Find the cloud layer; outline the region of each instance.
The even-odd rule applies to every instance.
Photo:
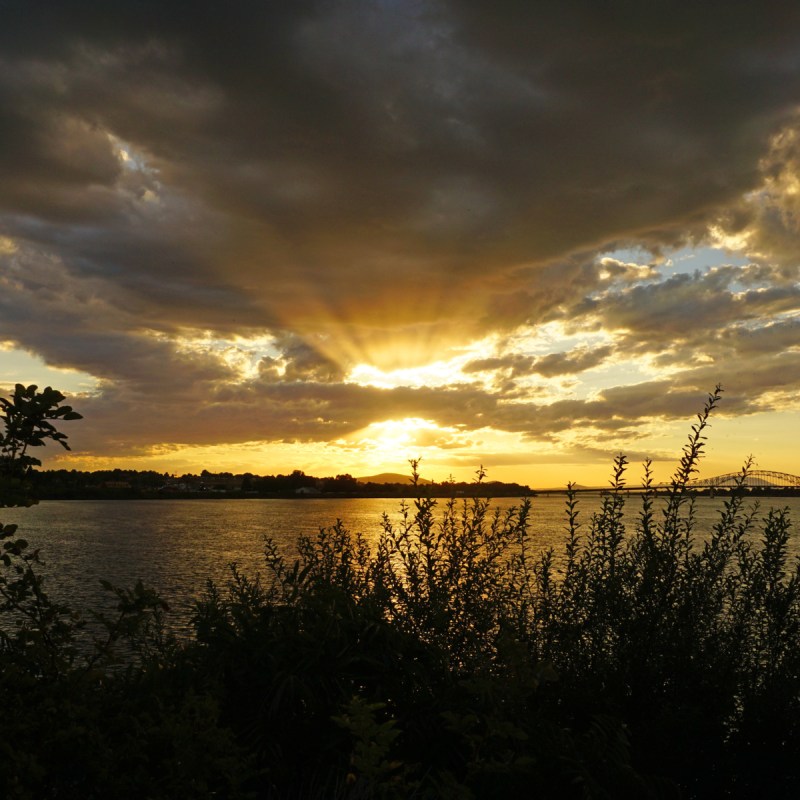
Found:
[[[0,340],[97,379],[97,390],[79,403],[92,428],[79,436],[86,452],[123,457],[167,445],[344,441],[381,419],[420,418],[460,432],[472,448],[471,432],[492,430],[559,447],[612,449],[611,432],[639,435],[650,422],[690,415],[718,380],[729,386],[728,414],[794,409],[800,384],[798,199],[800,189],[800,11],[787,4],[643,4],[591,9],[576,3],[470,2],[151,2],[47,2],[9,1],[3,5],[0,51]],[[357,382],[353,370],[363,364],[389,374],[441,361],[447,382]],[[584,426],[586,442],[567,438],[574,425]]]

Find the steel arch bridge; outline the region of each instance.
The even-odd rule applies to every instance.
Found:
[[[755,488],[800,488],[800,476],[780,472],[765,470],[752,470],[747,475],[741,486]],[[708,478],[699,478],[691,481],[688,486],[695,487],[714,487],[731,488],[737,486],[741,480],[742,472],[728,473]]]

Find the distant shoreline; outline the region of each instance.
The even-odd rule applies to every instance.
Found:
[[[235,491],[208,491],[166,492],[134,490],[105,489],[44,493],[36,497],[38,502],[73,500],[104,500],[108,501],[135,500],[293,500],[301,502],[312,500],[370,499],[396,500],[401,499],[413,500],[419,497],[433,498],[438,500],[499,499],[522,499],[540,496],[567,496],[567,489],[536,489],[525,492],[478,490],[469,492],[449,493],[439,486],[427,485],[416,488],[409,486],[393,487],[384,492],[329,493],[309,494],[283,493],[259,493]],[[744,496],[752,499],[767,498],[786,498],[800,496],[800,488],[775,489],[757,487],[743,489]],[[701,498],[707,497],[724,499],[734,493],[732,489],[703,489],[687,492],[688,496]],[[575,494],[603,495],[609,493],[609,489],[595,488],[580,488],[573,490]],[[640,487],[630,487],[620,490],[627,495],[642,495],[644,490]],[[653,497],[662,497],[670,494],[667,489],[650,490]]]

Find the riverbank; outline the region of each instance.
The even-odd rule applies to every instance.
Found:
[[[589,785],[594,796],[640,799],[680,796],[702,800],[794,797],[800,784],[796,755],[800,746],[800,576],[791,553],[789,519],[780,511],[750,519],[747,504],[700,498],[693,519],[679,496],[656,500],[649,511],[621,490],[605,495],[583,495],[565,511],[561,497],[535,498],[532,507],[502,500],[497,517],[480,501],[451,509],[430,499],[375,524],[383,500],[303,500],[45,503],[13,512],[30,544],[7,538],[9,597],[7,639],[1,651],[4,742],[0,789],[9,797],[57,796],[55,786],[87,797],[295,797],[299,800],[384,798],[524,797],[533,785],[543,797],[580,798]],[[76,649],[82,617],[67,608],[103,578],[107,598],[90,654]],[[128,577],[188,589],[186,622],[178,631],[169,620],[185,608]],[[373,525],[334,523],[359,504],[367,504]],[[287,511],[315,511],[324,526],[301,514],[304,539],[293,537]],[[701,520],[720,523],[706,546],[691,547]],[[40,547],[47,566],[44,584],[26,578],[45,567],[21,560]],[[555,515],[549,529],[560,555],[550,557],[543,536],[546,507]],[[64,518],[81,513],[81,527],[64,528]],[[265,548],[262,533],[282,535]],[[94,523],[94,539],[85,536],[88,519]],[[196,585],[216,576],[213,588]]]
[[[75,489],[55,489],[33,492],[37,501],[70,500],[248,500],[256,499],[307,500],[373,499],[392,500],[428,497],[440,500],[478,498],[490,499],[497,498],[567,497],[567,488],[540,489],[534,490],[513,485],[471,485],[454,493],[445,485],[428,485],[416,488],[408,485],[388,486],[349,492],[266,492],[212,489],[182,490],[152,490],[127,487],[83,487]],[[800,488],[780,488],[756,487],[738,490],[745,497],[752,499],[775,499],[800,497]],[[721,488],[687,490],[686,496],[698,498],[730,497],[737,490]],[[602,496],[609,490],[594,488],[573,489],[575,496]],[[630,487],[620,490],[633,497],[640,496],[645,492],[641,487]],[[654,497],[668,497],[669,489],[655,489],[648,492]]]

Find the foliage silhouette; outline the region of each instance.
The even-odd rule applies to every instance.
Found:
[[[787,556],[790,523],[786,509],[770,511],[757,528],[755,513],[736,492],[726,501],[711,535],[697,539],[693,500],[688,484],[702,454],[709,418],[722,396],[718,386],[696,420],[666,498],[655,498],[650,466],[646,463],[639,515],[625,514],[627,459],[618,456],[601,510],[583,524],[575,489],[567,490],[565,551],[535,554],[528,499],[502,513],[481,497],[437,503],[418,482],[418,464],[411,463],[419,497],[402,507],[399,523],[383,517],[381,535],[374,544],[339,523],[300,540],[292,563],[267,539],[263,575],[245,575],[233,565],[228,586],[209,585],[196,606],[193,636],[176,643],[158,626],[165,604],[140,584],[131,591],[115,589],[120,616],[102,620],[108,633],[89,657],[74,650],[77,615],[47,599],[24,544],[5,532],[2,622],[22,613],[21,633],[2,633],[0,694],[10,712],[2,721],[0,787],[8,797],[73,797],[442,798],[546,797],[573,798],[785,798],[797,796],[800,743],[800,575]]]
[[[30,551],[27,540],[17,537],[17,524],[0,524],[0,706],[0,796],[7,798],[103,798],[107,797],[202,798],[218,795],[237,797],[247,759],[236,747],[231,733],[218,725],[213,696],[186,692],[165,669],[174,662],[175,645],[164,637],[160,622],[167,605],[139,582],[131,591],[103,584],[117,599],[116,615],[93,614],[102,635],[97,637],[90,652],[81,651],[75,641],[86,623],[79,613],[49,597],[37,568],[41,564],[39,551]],[[27,473],[39,460],[27,452],[52,440],[67,449],[66,435],[57,430],[54,422],[80,419],[58,391],[17,384],[12,398],[0,398],[4,431],[0,438],[0,506],[6,508],[33,505]]]
[[[27,477],[32,466],[41,464],[39,459],[29,454],[29,448],[45,446],[46,440],[55,441],[66,449],[70,449],[66,442],[67,436],[58,431],[51,420],[71,421],[83,418],[69,406],[61,405],[65,398],[63,394],[47,386],[41,393],[36,385],[26,386],[17,383],[11,398],[0,398],[1,419],[5,430],[0,436],[0,507],[23,506],[33,504]]]

